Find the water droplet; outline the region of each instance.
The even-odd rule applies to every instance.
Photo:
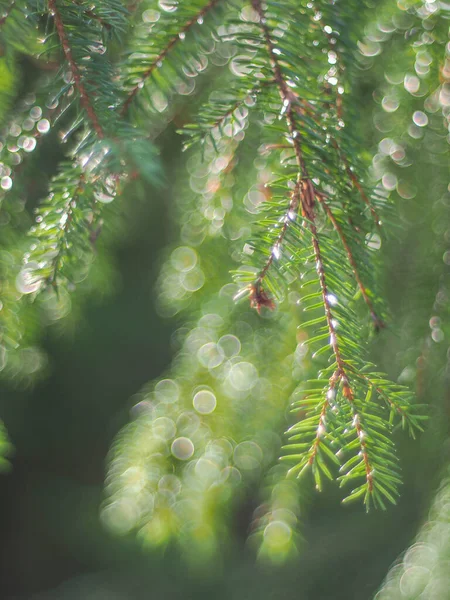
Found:
[[[174,12],[177,10],[178,6],[178,1],[176,0],[159,0],[159,5],[161,9],[167,12]]]
[[[111,203],[114,199],[115,196],[99,191],[101,192],[94,192],[94,196],[97,201],[102,203],[107,204]]]
[[[367,234],[365,238],[366,245],[370,248],[374,250],[379,250],[381,247],[381,239],[379,235],[375,233],[370,233],[372,234]]]

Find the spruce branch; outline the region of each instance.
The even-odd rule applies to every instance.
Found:
[[[209,0],[209,2],[183,24],[178,31],[159,52],[152,60],[139,77],[138,81],[127,95],[120,112],[122,117],[126,115],[135,97],[148,79],[152,76],[153,72],[161,67],[164,60],[174,47],[185,38],[186,34],[191,30],[194,25],[201,24],[205,16],[219,4],[222,0]]]
[[[82,75],[76,62],[74,59],[73,54],[61,15],[57,5],[57,0],[48,0],[49,10],[54,19],[55,25],[65,57],[71,70],[74,81],[80,97],[80,102],[87,114],[99,139],[103,139],[105,134],[90,98],[85,87]]]

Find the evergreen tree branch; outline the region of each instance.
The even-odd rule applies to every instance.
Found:
[[[74,81],[80,97],[80,101],[89,118],[96,133],[99,139],[103,139],[105,134],[85,87],[81,73],[77,64],[74,59],[71,47],[65,31],[64,23],[58,8],[56,0],[48,0],[49,10],[54,19],[56,29],[67,61],[70,67]]]
[[[192,27],[202,21],[206,14],[215,8],[222,0],[209,0],[209,2],[184,24],[180,29],[177,35],[173,36],[168,43],[159,53],[141,75],[137,84],[132,88],[124,102],[120,111],[122,116],[126,115],[133,100],[145,82],[152,74],[155,70],[161,66],[165,58],[178,43],[183,40]]]

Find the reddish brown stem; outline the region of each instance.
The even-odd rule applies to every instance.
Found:
[[[323,207],[334,228],[338,235],[345,250],[354,275],[364,300],[370,311],[376,329],[378,330],[384,327],[384,323],[377,315],[375,309],[371,300],[367,293],[365,286],[359,274],[358,267],[350,247],[340,225],[339,224],[329,206],[325,201],[322,194],[317,191],[317,196],[319,201]]]
[[[78,66],[74,59],[71,47],[69,43],[62,18],[57,6],[56,0],[49,0],[48,4],[50,13],[53,15],[56,29],[67,61],[71,69],[74,81],[80,97],[81,104],[88,116],[99,139],[103,139],[105,135],[96,113],[92,105],[87,92]]]
[[[172,49],[196,23],[202,18],[222,0],[210,0],[205,6],[188,21],[185,24],[180,30],[178,34],[172,38],[168,44],[158,55],[142,75],[138,84],[133,87],[123,104],[121,111],[121,115],[124,116],[127,112],[134,98],[145,81],[150,77],[153,72],[165,58]]]

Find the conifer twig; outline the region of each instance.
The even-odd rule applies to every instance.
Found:
[[[78,66],[74,59],[69,41],[65,29],[64,23],[57,7],[56,0],[49,0],[49,10],[54,18],[55,26],[67,61],[71,69],[75,84],[80,96],[80,101],[88,116],[99,139],[103,139],[105,136],[103,129],[99,121],[86,89]]]
[[[368,492],[373,493],[373,470],[369,459],[362,420],[354,401],[355,396],[346,369],[346,364],[342,355],[332,313],[323,261],[316,224],[315,214],[314,210],[317,193],[309,176],[303,156],[301,146],[301,134],[297,127],[295,119],[295,111],[292,105],[292,96],[281,69],[265,18],[265,14],[260,0],[252,0],[252,5],[259,17],[259,21],[264,37],[271,65],[285,111],[285,118],[293,144],[298,168],[297,184],[300,192],[300,203],[303,215],[307,220],[312,237],[312,242],[326,320],[330,338],[330,343],[336,363],[336,368],[330,379],[330,389],[340,383],[342,387],[342,392],[350,406],[353,416],[352,426],[356,433],[359,443],[361,455],[363,459]]]
[[[205,6],[190,19],[186,22],[177,35],[172,38],[167,45],[158,55],[144,72],[141,77],[139,83],[132,88],[122,106],[120,113],[123,117],[126,114],[134,98],[143,84],[151,75],[156,68],[159,68],[160,64],[172,49],[185,35],[193,26],[218,4],[222,0],[210,0]]]

